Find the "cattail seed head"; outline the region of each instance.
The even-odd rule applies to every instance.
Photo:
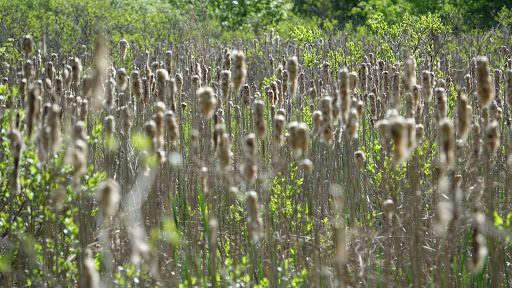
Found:
[[[293,151],[296,158],[298,158],[303,155],[307,154],[308,150],[309,135],[309,131],[308,126],[304,123],[299,123],[294,121],[288,124],[288,132],[289,130],[288,144]]]
[[[24,77],[27,79],[32,79],[34,76],[35,72],[34,70],[32,61],[29,59],[27,59],[24,64]]]
[[[356,151],[354,154],[355,162],[359,169],[363,170],[365,165],[366,159],[366,155],[365,157],[364,152],[360,151]]]
[[[406,92],[411,92],[415,84],[416,86],[416,71],[415,73],[416,66],[416,62],[414,58],[410,57],[408,57],[404,62],[404,67],[403,78],[404,88]]]
[[[487,146],[487,148],[490,152],[491,157],[495,155],[499,147],[500,143],[500,129],[499,125],[497,121],[491,121],[487,126],[485,132],[485,142]]]
[[[490,105],[494,97],[494,89],[492,81],[492,78],[490,74],[489,63],[487,57],[483,56],[478,56],[476,59],[476,85],[477,95],[479,102],[482,106],[486,106]]]
[[[290,89],[290,94],[292,98],[295,97],[296,92],[298,83],[299,68],[298,63],[298,58],[295,56],[288,58],[287,65],[287,69],[289,76],[290,84],[291,82]]]
[[[358,136],[359,120],[359,116],[356,109],[352,108],[349,113],[347,122],[346,126],[347,134],[352,138],[357,138]]]
[[[203,116],[207,120],[209,120],[213,114],[215,106],[216,106],[217,102],[214,93],[213,89],[210,87],[203,87],[198,90],[197,93],[199,100],[201,108],[200,109]]]
[[[221,94],[223,99],[228,99],[229,93],[229,84],[231,72],[228,70],[222,70],[220,74],[220,88]]]
[[[31,36],[29,35],[25,35],[22,40],[22,49],[27,56],[33,53],[34,49],[34,42]]]
[[[103,216],[106,222],[110,222],[107,220],[115,214],[116,207],[119,202],[120,198],[120,188],[118,183],[114,179],[108,178],[101,183],[96,190],[96,198],[100,204],[103,210]]]
[[[312,115],[312,129],[311,133],[313,136],[317,135],[321,132],[322,118],[322,113],[318,110],[316,111],[314,111]]]
[[[425,70],[426,71],[423,71],[421,75],[422,83],[422,88],[421,90],[424,101],[428,103],[429,102],[431,101],[432,97],[433,90],[432,89],[432,82],[431,75],[429,71]]]
[[[388,220],[391,220],[393,217],[395,213],[395,206],[393,200],[389,199],[382,203],[382,209],[386,216]]]
[[[284,144],[284,130],[286,125],[286,121],[284,116],[280,115],[276,115],[273,119],[273,139],[276,146],[277,147],[282,147]]]
[[[242,85],[244,80],[247,73],[246,66],[246,61],[244,53],[241,51],[236,51],[236,50],[232,52],[234,65],[233,76],[233,87],[235,91],[238,91]]]
[[[266,133],[267,125],[266,127],[266,122],[264,118],[264,109],[265,105],[263,101],[259,100],[255,100],[253,106],[253,115],[255,126],[255,131],[258,138],[263,139],[264,139]]]
[[[121,92],[124,92],[128,86],[128,82],[127,73],[125,69],[123,68],[121,68],[117,70],[117,84]]]
[[[261,217],[260,210],[258,204],[258,198],[256,192],[252,191],[248,193],[246,198],[247,212],[247,228],[249,235],[253,242],[256,242],[264,236],[263,221]]]
[[[128,40],[122,39],[119,42],[120,56],[122,64],[123,63],[124,63],[127,50],[129,46],[129,45],[127,41]]]
[[[452,167],[454,163],[454,151],[453,128],[453,124],[450,119],[443,119],[439,125],[440,133],[439,147],[440,153],[439,151],[440,157],[440,169],[446,170]]]

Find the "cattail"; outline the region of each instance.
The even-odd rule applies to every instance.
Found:
[[[233,76],[233,87],[235,91],[238,91],[242,85],[244,80],[247,73],[246,66],[246,62],[244,53],[241,51],[236,51],[236,50],[232,52],[234,65]]]
[[[474,215],[474,222],[475,222],[471,239],[471,250],[473,257],[471,265],[471,269],[472,269],[474,273],[479,273],[483,269],[486,262],[487,253],[488,253],[486,242],[486,238],[480,231],[484,229],[484,225],[485,217],[482,212],[477,210]]]
[[[287,139],[288,144],[293,151],[296,158],[298,158],[303,155],[307,155],[308,149],[309,135],[309,131],[308,126],[304,123],[299,123],[295,121],[288,124],[289,137]]]
[[[50,153],[55,154],[60,150],[61,146],[61,125],[60,120],[61,110],[59,105],[53,104],[51,106],[47,123],[47,128],[49,136],[49,142],[48,146],[49,146]]]
[[[172,69],[172,58],[173,54],[172,51],[168,50],[166,50],[164,56],[165,68],[167,71],[169,75],[171,75]]]
[[[181,73],[177,73],[175,76],[175,80],[176,88],[178,94],[181,93],[183,84],[183,77]]]
[[[253,242],[256,242],[264,236],[263,224],[263,220],[262,220],[258,203],[258,200],[256,192],[252,191],[248,193],[246,198],[247,212],[247,228],[249,235]]]
[[[416,62],[414,58],[410,57],[408,57],[404,62],[404,67],[403,78],[404,88],[406,92],[411,92],[415,84],[416,86],[416,71],[415,73],[416,66]]]
[[[467,139],[467,135],[469,131],[472,120],[472,109],[469,104],[469,100],[463,90],[460,90],[459,93],[457,107],[457,123],[458,133],[464,141]]]
[[[82,69],[82,65],[79,58],[77,57],[73,57],[70,62],[71,70],[72,80],[76,88],[80,83],[80,78]]]
[[[96,199],[100,204],[103,210],[103,217],[106,223],[110,223],[110,219],[115,213],[116,207],[121,197],[120,194],[120,188],[118,183],[114,179],[108,178],[101,183],[96,190]]]
[[[383,88],[383,92],[385,93],[389,93],[390,81],[391,83],[390,78],[389,71],[384,71],[382,72],[382,76],[383,84],[382,82]]]
[[[167,131],[169,139],[172,144],[176,144],[178,137],[178,127],[174,112],[170,110],[165,113],[165,116]]]
[[[241,165],[241,172],[244,177],[248,183],[252,183],[256,180],[258,171],[257,160],[257,143],[255,134],[251,133],[245,137],[243,144],[244,159]]]
[[[226,173],[230,171],[231,165],[231,155],[232,157],[231,149],[231,145],[228,134],[224,133],[220,138],[220,141],[218,157],[219,163],[218,161],[218,166],[221,171]]]
[[[360,65],[359,70],[359,76],[360,82],[359,80],[360,85],[360,89],[362,93],[365,93],[367,90],[367,76],[368,72],[367,67],[365,63],[364,63]],[[388,80],[388,73],[387,73],[384,75],[386,80]]]
[[[263,101],[259,100],[255,100],[253,106],[253,115],[255,126],[255,131],[258,138],[263,139],[264,139],[266,133],[267,125],[266,127],[266,122],[264,118],[264,109],[265,105]]]
[[[87,99],[83,99],[80,103],[79,112],[79,120],[85,122],[87,121],[88,109],[88,103]]]
[[[95,260],[92,256],[92,252],[90,248],[85,249],[85,256],[83,262],[85,268],[84,271],[85,271],[84,276],[84,287],[87,288],[99,288],[100,286],[100,277],[98,272],[96,269],[96,264]]]
[[[156,75],[157,95],[157,101],[164,102],[165,102],[166,98],[166,84],[169,78],[167,70],[163,69],[159,69],[156,71]]]
[[[321,132],[322,118],[322,112],[317,110],[318,111],[314,111],[312,115],[312,128],[311,132],[312,136],[316,136],[317,135]]]
[[[133,94],[134,94],[138,102],[139,100],[140,102],[141,98],[143,89],[141,80],[140,76],[140,72],[137,70],[132,70],[131,75],[131,81]],[[112,84],[115,82],[111,81],[111,85]],[[112,89],[114,88],[113,86]]]
[[[415,109],[414,104],[414,97],[412,93],[408,92],[406,92],[405,95],[405,118],[414,118]]]
[[[128,85],[128,81],[127,74],[126,70],[123,68],[121,68],[117,70],[117,84],[121,92],[124,92],[126,89]]]
[[[391,220],[393,217],[395,213],[395,206],[393,200],[389,199],[382,203],[382,209],[386,216],[388,220]]]
[[[22,49],[27,56],[28,56],[33,53],[34,47],[34,42],[31,36],[29,35],[25,35],[22,40]]]
[[[314,166],[312,161],[310,159],[306,158],[299,162],[299,166],[303,169],[305,173],[308,173],[312,171]]]
[[[357,74],[354,72],[350,72],[349,74],[350,94],[352,94],[356,93],[358,83]]]
[[[321,67],[322,67],[322,78],[325,83],[324,84],[328,86],[331,82],[331,78],[330,73],[331,75],[330,63],[326,62],[324,62]]]
[[[292,98],[295,97],[297,89],[299,71],[298,60],[296,56],[295,56],[288,58],[287,65],[287,70],[289,75],[290,85],[290,94]]]
[[[231,72],[228,70],[222,70],[220,74],[220,86],[221,94],[223,99],[228,99],[229,93],[229,84]]]
[[[309,97],[313,103],[314,103],[317,97],[317,91],[315,86],[313,85],[309,90]]]
[[[215,106],[216,106],[217,102],[214,93],[213,89],[210,87],[203,87],[205,88],[200,88],[197,92],[197,97],[199,98],[200,106],[201,113],[206,120],[209,120],[213,114]]]
[[[355,162],[358,168],[362,170],[364,169],[366,158],[363,151],[356,151],[354,154]]]
[[[29,59],[27,60],[26,60],[23,67],[24,67],[24,77],[29,80],[33,79],[35,72],[34,70],[32,61]]]
[[[55,69],[53,63],[49,61],[49,62],[46,63],[45,71],[47,79],[49,79],[52,84],[55,78]]]
[[[20,81],[19,90],[19,95],[20,93],[22,105],[25,105],[25,103],[27,92],[27,80],[28,79],[24,78]]]
[[[486,56],[478,56],[476,60],[476,82],[477,88],[476,86],[478,100],[481,106],[486,106],[490,105],[494,97],[494,90],[491,76],[490,75],[489,62]]]
[[[59,103],[62,98],[62,97],[64,94],[63,85],[63,81],[61,77],[57,77],[55,80],[55,91],[53,100],[55,103]]]
[[[349,113],[347,122],[346,126],[347,134],[352,138],[357,138],[358,136],[359,120],[359,116],[356,109],[352,108]]]
[[[125,61],[125,58],[127,50],[129,46],[129,45],[127,41],[128,40],[122,39],[119,41],[120,57],[122,63],[126,62]]]
[[[333,130],[332,119],[332,103],[331,98],[326,96],[326,97],[321,98],[319,107],[322,114],[322,125],[321,127],[323,140],[326,144],[328,147],[332,148],[333,144],[333,139],[332,135],[334,128]]]
[[[482,142],[480,138],[481,129],[479,125],[475,123],[475,124],[472,125],[471,130],[471,154],[469,159],[468,160],[468,169],[471,171],[475,169],[478,165],[479,159],[480,158],[481,146]]]
[[[12,175],[9,180],[10,191],[14,191],[17,196],[21,193],[21,186],[19,177],[20,175],[20,162],[22,155],[24,147],[24,143],[23,136],[20,132],[18,128],[19,122],[19,113],[17,117],[16,125],[8,132],[7,136],[10,141],[10,147],[11,153],[13,157],[13,168]]]
[[[400,74],[399,72],[395,72],[392,77],[391,92],[390,94],[391,98],[390,97],[391,103],[391,107],[392,107],[397,110],[400,110],[400,102],[401,98],[400,91]]]
[[[230,51],[226,48],[224,50],[224,60],[222,69],[225,70],[230,70],[231,68],[231,55]]]
[[[72,82],[72,69],[70,65],[64,65],[63,69],[61,73],[61,75],[63,79],[64,83],[67,87],[70,87]]]
[[[298,86],[299,94],[304,95],[305,95],[306,91],[306,83],[305,76],[304,72],[300,72],[298,76]]]
[[[125,106],[122,106],[120,112],[121,116],[120,117],[121,121],[121,125],[122,131],[125,136],[128,136],[132,125],[132,116],[129,107]]]
[[[340,71],[339,76],[339,87],[338,87],[340,99],[340,105],[342,117],[342,121],[343,123],[347,123],[348,118],[350,109],[351,102],[350,95],[350,77],[347,69],[343,67]]]
[[[509,107],[512,107],[512,69],[507,69],[506,72],[506,91],[505,89],[506,97],[506,101]]]
[[[430,72],[425,70],[426,71],[423,71],[421,75],[422,81],[422,88],[421,90],[424,101],[428,103],[429,102],[431,101],[433,92],[431,83],[431,76]]]
[[[439,117],[437,120],[438,123],[442,121],[443,119],[447,117],[447,109],[448,111],[447,100],[445,90],[444,88],[435,88],[434,91],[434,95],[436,99],[436,109],[437,115],[435,115]]]
[[[445,119],[440,122],[439,126],[440,132],[439,144],[440,166],[441,169],[446,170],[452,167],[454,163],[454,151],[453,128],[453,124],[450,119]]]
[[[273,137],[276,147],[282,147],[284,144],[284,131],[286,123],[285,117],[281,115],[276,115],[273,119]]]
[[[42,91],[40,87],[37,82],[32,84],[27,95],[25,110],[25,123],[27,131],[27,135],[30,143],[33,130],[34,126],[39,118],[40,110],[40,101],[36,98],[40,98]]]
[[[497,121],[491,121],[487,126],[485,132],[485,143],[487,148],[490,153],[491,157],[495,156],[496,153],[500,143],[500,129],[499,125]]]
[[[250,93],[251,95],[250,87],[248,84],[244,84],[241,89],[240,93],[242,98],[242,100],[244,107],[249,108],[251,105],[251,98]]]

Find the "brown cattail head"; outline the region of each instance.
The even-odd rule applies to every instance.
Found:
[[[178,138],[178,127],[174,112],[170,110],[165,113],[165,118],[168,134],[169,139],[171,143],[176,144],[176,142]]]
[[[351,104],[350,91],[350,77],[347,69],[345,67],[340,70],[339,75],[339,85],[338,87],[340,104],[342,121],[343,123],[347,123],[348,118]]]
[[[22,40],[22,49],[27,56],[28,56],[33,53],[34,49],[34,42],[31,36],[29,35],[25,35]]]
[[[385,214],[387,219],[390,220],[392,219],[395,213],[395,206],[393,200],[389,199],[382,203],[382,209]]]
[[[347,122],[346,126],[347,134],[352,138],[356,138],[358,137],[359,119],[359,114],[358,114],[356,109],[352,108],[349,113]]]
[[[500,144],[500,128],[498,122],[494,120],[489,123],[486,128],[485,133],[485,143],[489,152],[491,157],[495,156]]]
[[[131,77],[132,91],[138,101],[140,101],[143,89],[139,70],[132,70]]]
[[[115,213],[116,207],[121,197],[120,194],[120,188],[118,183],[114,179],[108,178],[103,181],[98,187],[96,191],[96,199],[100,204],[103,210],[103,215],[105,223],[110,223],[110,219]]]
[[[100,287],[100,277],[98,272],[96,269],[96,263],[92,255],[92,252],[90,248],[87,248],[85,252],[85,256],[83,261],[84,267],[84,287],[87,288],[96,288]]]
[[[442,170],[446,170],[450,168],[454,165],[455,161],[454,154],[454,145],[453,128],[453,124],[451,120],[446,118],[440,122],[439,126],[440,134],[439,143],[440,167]]]
[[[492,78],[490,74],[489,61],[487,57],[483,56],[478,56],[476,59],[476,85],[477,95],[480,105],[485,106],[490,105],[495,95]]]
[[[32,61],[29,59],[27,59],[24,64],[24,77],[29,80],[33,78],[35,73]]]
[[[298,77],[299,73],[298,58],[295,56],[288,58],[287,65],[287,70],[289,75],[290,85],[290,94],[292,98],[295,97],[296,91],[297,91]]]
[[[234,65],[233,76],[233,85],[234,91],[238,91],[242,85],[244,81],[245,77],[247,73],[246,66],[246,61],[244,53],[241,51],[234,50],[232,53]]]
[[[60,106],[56,104],[52,104],[50,110],[48,121],[48,125],[46,129],[49,130],[49,147],[50,153],[55,154],[60,150],[61,146],[61,125],[60,121],[61,111]]]
[[[303,155],[307,155],[308,149],[309,135],[309,131],[308,126],[304,123],[299,123],[294,121],[289,124],[288,127],[289,134],[288,139],[288,144],[294,152],[294,155],[298,158]]]
[[[457,125],[458,133],[463,141],[465,141],[469,132],[472,119],[472,109],[469,104],[469,100],[463,90],[460,90],[458,95],[457,112]]]
[[[263,220],[262,220],[258,203],[258,198],[256,192],[252,191],[248,193],[246,198],[247,212],[247,228],[249,235],[253,242],[256,242],[264,236],[263,224]]]
[[[243,144],[244,159],[241,165],[241,170],[242,174],[248,183],[252,183],[256,180],[258,171],[257,160],[257,142],[255,134],[251,133],[245,137]]]
[[[127,50],[129,46],[128,41],[124,39],[121,39],[119,42],[120,56],[121,62],[124,63]]]
[[[123,68],[121,68],[117,70],[117,84],[121,92],[124,92],[128,86],[128,79],[126,70]]]
[[[443,119],[447,117],[448,108],[447,103],[446,93],[444,88],[436,88],[434,89],[434,93],[436,100],[436,110],[438,119],[438,123],[442,121]]]
[[[511,106],[512,108],[512,66],[511,69],[507,69],[506,72],[505,77],[506,75],[506,91],[505,89],[506,97],[506,102],[510,108]]]
[[[220,141],[218,157],[218,166],[221,171],[225,173],[229,172],[231,169],[231,158],[232,154],[231,149],[231,144],[228,133],[224,133],[220,138]]]
[[[228,99],[229,95],[229,84],[231,72],[228,70],[222,70],[220,74],[220,88],[221,94],[223,99]]]
[[[77,57],[73,57],[70,61],[71,70],[72,80],[76,88],[78,86],[80,82],[80,78],[82,69],[82,65],[79,58]]]
[[[199,98],[200,106],[201,113],[206,120],[209,120],[213,114],[215,107],[217,103],[214,93],[213,89],[210,87],[202,87],[204,88],[200,88],[197,92],[197,97]]]
[[[355,162],[358,168],[362,170],[364,169],[366,160],[366,156],[365,156],[363,151],[356,151],[354,154]]]
[[[284,144],[284,131],[286,123],[285,117],[281,115],[276,115],[273,119],[273,138],[275,146],[276,147],[282,147]]]
[[[421,91],[423,96],[424,101],[428,103],[429,102],[431,101],[433,93],[432,86],[432,82],[431,75],[429,71],[426,70],[422,72],[421,76],[422,82],[421,81],[422,87]]]
[[[265,105],[263,101],[259,100],[255,100],[253,106],[253,114],[255,125],[255,131],[258,138],[263,139],[265,138],[266,131],[267,127],[266,122],[264,116],[264,109]]]
[[[312,136],[318,135],[321,131],[322,119],[322,113],[318,110],[317,110],[313,112],[312,117],[312,130],[311,132]]]
[[[414,58],[410,57],[408,57],[404,62],[403,82],[405,91],[411,93],[413,88],[416,83],[416,62]]]

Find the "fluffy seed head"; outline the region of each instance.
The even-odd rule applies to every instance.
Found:
[[[236,50],[232,52],[234,65],[233,76],[233,87],[235,91],[238,91],[242,85],[244,80],[247,73],[246,66],[246,62],[244,53],[241,51],[236,51]]]
[[[479,102],[482,106],[489,106],[494,98],[494,90],[492,78],[490,74],[489,63],[487,57],[483,56],[478,56],[476,59],[476,85],[477,95]]]
[[[215,106],[216,106],[217,102],[214,93],[213,89],[210,87],[203,87],[198,90],[197,93],[199,100],[201,108],[200,109],[203,116],[207,120],[209,120],[213,114]]]

